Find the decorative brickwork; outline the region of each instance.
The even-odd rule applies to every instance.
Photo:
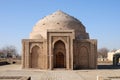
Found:
[[[63,12],[59,11],[58,11],[48,16],[38,22],[33,29],[33,30],[30,35],[30,39],[24,39],[22,40],[23,48],[23,55],[22,59],[23,64],[23,68],[30,68],[45,69],[49,69],[51,70],[57,68],[72,69],[70,70],[77,69],[93,69],[97,68],[97,42],[98,41],[89,39],[89,35],[86,31],[85,28],[81,22],[73,17]]]

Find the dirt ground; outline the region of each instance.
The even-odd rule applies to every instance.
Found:
[[[22,69],[20,64],[16,64],[8,65],[0,66],[0,76],[30,76],[32,80],[97,80],[97,76],[102,76],[106,77],[113,76],[120,76],[120,70],[118,65],[118,68],[114,69],[115,68],[116,67],[112,66],[112,64],[106,64],[102,63],[104,64],[99,64],[98,67],[98,69],[86,70],[65,70],[61,69],[55,70],[47,70],[31,69]],[[114,68],[113,68],[110,67],[114,67]],[[120,80],[120,79],[116,79],[119,80]],[[107,68],[109,69],[106,69]]]

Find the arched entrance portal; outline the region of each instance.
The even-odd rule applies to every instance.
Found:
[[[60,40],[58,41],[54,44],[54,68],[66,68],[66,55],[65,44]]]

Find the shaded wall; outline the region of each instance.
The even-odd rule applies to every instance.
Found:
[[[97,41],[95,40],[86,39],[84,40],[74,40],[74,69],[93,69],[97,68]]]

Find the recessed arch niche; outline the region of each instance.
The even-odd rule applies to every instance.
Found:
[[[80,68],[85,69],[89,68],[89,56],[87,47],[83,46],[81,46],[79,53],[79,62]]]
[[[32,48],[31,55],[31,68],[39,68],[40,64],[39,63],[40,49],[40,47],[36,45]]]
[[[54,56],[53,59],[53,65],[54,63],[53,67],[56,68],[66,68],[66,54],[65,43],[63,41],[59,40],[57,41],[56,41],[54,45],[53,56]]]

